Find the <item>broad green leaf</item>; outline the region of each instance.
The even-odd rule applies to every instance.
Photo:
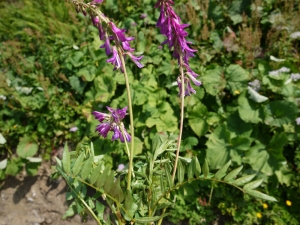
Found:
[[[83,151],[76,160],[72,168],[73,175],[75,176],[79,173],[82,168],[83,164],[83,162],[85,155]]]
[[[247,98],[246,97],[246,92],[244,92],[239,96],[238,101],[239,105],[238,110],[240,117],[242,120],[248,123],[258,123],[262,121],[263,117],[261,105],[257,103],[255,103]]]
[[[246,184],[247,185],[244,185],[243,189],[247,190],[254,189],[258,187],[262,184],[263,180],[264,179],[259,179],[261,180],[256,180]]]
[[[62,166],[65,173],[69,174],[70,172],[70,155],[67,143],[65,143],[63,154],[62,159]]]
[[[222,166],[214,176],[216,179],[220,179],[224,177],[225,176],[228,169],[231,164],[231,160],[229,161],[223,166]]]
[[[219,125],[209,137],[208,141],[206,143],[207,146],[206,155],[208,161],[211,169],[219,169],[224,165],[230,160],[239,164],[243,163],[242,162],[242,157],[244,153],[243,151],[247,150],[251,147],[252,140],[246,137],[235,137],[226,129],[226,124],[222,125]],[[234,138],[231,138],[232,135]]]
[[[31,176],[35,176],[38,172],[38,169],[40,165],[40,163],[34,163],[28,162],[25,167],[27,175]]]
[[[239,178],[233,181],[235,182],[231,183],[237,186],[242,186],[247,183],[251,181],[256,175],[257,174],[253,174],[251,175],[247,175],[243,177]]]
[[[239,174],[243,167],[244,166],[241,166],[233,170],[228,174],[225,176],[224,181],[228,181],[227,182],[232,180],[236,178],[235,177]]]
[[[106,102],[110,100],[111,98],[115,93],[116,87],[116,83],[112,78],[112,74],[111,74],[107,72],[103,74],[100,75],[102,76],[97,76],[94,80],[94,84],[95,88],[97,91],[95,98],[102,102]]]
[[[219,2],[209,1],[208,16],[208,18],[213,20],[215,24],[217,24],[223,21],[224,21],[224,12],[223,7],[219,4],[217,3]]]
[[[241,92],[245,88],[248,86],[247,80],[248,82],[249,78],[249,72],[248,72],[240,66],[236,64],[231,64],[226,70],[225,77],[227,82],[227,86],[233,95],[237,91]]]
[[[253,129],[252,130],[252,125],[249,123],[244,122],[240,117],[237,110],[233,113],[231,113],[227,119],[227,128],[229,132],[230,132],[232,137],[236,136],[243,137],[250,137],[251,134]]]
[[[203,135],[207,132],[208,126],[208,125],[205,119],[207,115],[208,111],[206,106],[203,103],[199,102],[191,108],[188,108],[189,116],[189,124],[192,129],[195,133],[199,137]]]
[[[17,154],[22,158],[30,157],[34,156],[37,152],[38,151],[38,147],[37,143],[32,140],[29,136],[24,136],[26,137],[21,138],[19,143],[17,147]]]
[[[203,85],[207,93],[208,93],[211,95],[216,96],[219,92],[225,88],[226,82],[223,76],[223,68],[219,66],[214,67],[216,68],[206,70],[205,74],[201,77],[201,79],[203,83]]]
[[[208,163],[206,158],[204,161],[203,167],[202,165],[202,170],[205,178],[206,177],[207,177],[209,173],[209,168]]]
[[[273,197],[260,192],[256,190],[245,190],[246,193],[255,197],[258,198],[269,201],[277,202],[277,200]]]
[[[77,92],[81,95],[83,94],[85,86],[86,86],[86,83],[81,80],[81,79],[74,75],[74,76],[69,77],[71,87]]]
[[[126,210],[130,210],[132,206],[133,202],[133,198],[130,191],[127,189],[125,191],[124,189],[125,195],[125,197],[124,206]]]
[[[195,156],[194,155],[191,163],[192,165],[193,172],[197,178],[198,177],[201,175],[201,166],[197,157]]]
[[[89,159],[84,162],[84,165],[80,174],[81,178],[84,180],[86,180],[88,177],[92,169],[93,161],[94,161],[92,156],[90,156]]]
[[[266,105],[266,113],[267,113],[264,120],[265,124],[279,127],[285,124],[287,124],[294,121],[297,115],[298,111],[298,107],[293,103],[281,100],[279,101],[273,101]]]
[[[273,155],[276,159],[281,161],[285,161],[285,157],[283,155],[283,147],[288,143],[288,139],[286,135],[286,133],[282,132],[280,133],[275,133],[275,134],[272,138],[268,146],[267,147],[268,152]]]

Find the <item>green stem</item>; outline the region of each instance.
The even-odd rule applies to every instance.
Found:
[[[181,82],[181,102],[180,106],[181,108],[180,127],[178,139],[178,143],[174,165],[172,176],[172,181],[174,182],[175,177],[178,163],[180,149],[182,136],[183,127],[184,113],[184,106],[185,88],[185,83],[183,67],[182,68],[183,63],[182,56],[180,56],[180,70],[181,78],[180,76]],[[163,218],[162,218],[158,221],[158,225],[161,225]],[[162,215],[166,212],[166,208],[164,208],[161,215]],[[169,192],[167,195],[167,198],[169,198],[170,194]]]
[[[176,151],[176,155],[174,165],[172,177],[172,181],[174,181],[177,168],[179,156],[180,149],[182,136],[183,127],[184,117],[184,106],[185,88],[185,83],[183,67],[181,66],[180,66],[181,82],[181,106],[180,104],[181,110],[180,123],[180,127],[178,141],[178,146]],[[180,65],[181,65],[183,65],[182,56],[180,56]]]
[[[129,158],[130,158],[130,154],[131,156],[129,149],[126,137],[124,133],[124,130],[122,126],[121,127],[120,126],[121,130],[124,140],[126,148],[127,153]],[[133,169],[133,166],[131,172],[132,173],[132,177],[135,177]],[[129,172],[131,170],[128,170],[128,174]]]
[[[101,221],[100,221],[93,211],[87,204],[73,188],[66,178],[65,179],[68,184],[68,185],[71,189],[76,195],[76,196],[84,205],[88,210],[93,217],[99,225],[102,225]]]
[[[118,52],[122,63],[122,67],[125,79],[126,86],[127,92],[128,104],[130,120],[130,127],[131,139],[131,143],[129,159],[128,177],[127,184],[127,189],[130,190],[131,184],[131,172],[129,172],[133,170],[133,163],[134,145],[134,135],[133,116],[132,105],[130,88],[128,76],[125,65],[125,62],[122,51],[119,46],[118,48]]]

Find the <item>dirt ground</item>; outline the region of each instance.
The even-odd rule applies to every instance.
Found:
[[[64,180],[56,181],[52,181],[49,177],[51,173],[50,166],[44,163],[40,168],[38,175],[31,177],[25,176],[25,174],[21,174],[15,177],[8,177],[5,181],[0,190],[0,225],[76,225],[94,225],[98,224],[90,218],[85,222],[81,221],[81,218],[77,215],[71,218],[64,220],[61,219],[68,207],[66,200],[66,196],[67,186]]]

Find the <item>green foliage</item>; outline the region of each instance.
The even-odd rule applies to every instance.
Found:
[[[134,179],[131,185],[131,190],[125,189],[127,181],[124,175],[128,174],[128,170],[119,172],[114,171],[101,160],[95,161],[94,158],[93,145],[89,148],[83,146],[80,151],[70,152],[65,144],[62,161],[57,158],[57,167],[58,174],[62,175],[66,180],[72,191],[70,195],[74,201],[66,212],[65,217],[72,216],[76,212],[80,213],[84,212],[81,207],[86,208],[94,217],[96,220],[100,218],[96,216],[99,212],[94,206],[101,203],[94,196],[102,196],[107,202],[109,206],[115,215],[115,220],[122,224],[126,221],[142,224],[157,221],[168,215],[163,213],[161,215],[159,210],[172,205],[171,194],[174,196],[181,189],[185,190],[190,186],[190,192],[194,192],[194,188],[190,184],[197,183],[193,186],[198,187],[197,181],[209,181],[213,183],[223,183],[234,186],[243,192],[258,198],[270,201],[276,201],[275,198],[255,190],[262,182],[262,179],[250,182],[256,175],[247,175],[236,179],[229,173],[230,179],[226,176],[231,160],[227,163],[215,174],[210,173],[207,161],[205,160],[202,167],[202,172],[197,156],[190,160],[182,158],[178,161],[177,179],[173,180],[171,176],[175,158],[170,152],[175,151],[173,140],[160,135],[156,135],[153,141],[152,146],[153,151],[146,154],[145,162],[140,161],[135,164]],[[86,191],[90,187],[97,192],[92,196],[86,195]],[[99,172],[100,164],[104,164],[105,169]],[[236,176],[239,173],[234,172]],[[238,186],[244,186],[242,189]]]
[[[64,155],[62,162],[58,161],[58,167],[62,173],[73,176],[69,184],[73,187],[74,191],[70,198],[78,200],[67,210],[66,217],[78,212],[84,214],[86,207],[78,198],[86,192],[85,180],[108,198],[111,203],[118,205],[111,197],[121,201],[127,213],[119,208],[125,219],[137,219],[147,217],[149,205],[144,202],[150,195],[144,188],[151,184],[154,189],[153,199],[178,187],[177,182],[198,178],[244,186],[245,193],[269,200],[266,196],[252,189],[262,182],[265,192],[276,197],[280,203],[273,204],[269,212],[264,214],[261,222],[255,214],[260,210],[257,201],[246,199],[244,203],[238,204],[241,198],[225,188],[213,188],[217,201],[212,198],[210,209],[204,202],[204,190],[198,181],[183,185],[179,191],[172,191],[180,203],[172,208],[173,212],[168,216],[174,221],[188,218],[192,225],[206,218],[207,223],[214,221],[214,215],[225,216],[234,225],[246,221],[250,224],[293,224],[298,214],[282,204],[282,199],[299,197],[300,139],[300,127],[295,121],[299,114],[299,81],[291,80],[290,73],[299,73],[299,38],[292,38],[292,33],[300,30],[299,1],[250,1],[246,0],[222,1],[175,1],[175,10],[181,17],[183,22],[191,25],[187,30],[197,55],[190,62],[191,68],[200,75],[203,86],[196,89],[197,94],[186,98],[185,105],[186,113],[180,159],[175,184],[171,177],[173,155],[169,150],[170,140],[157,140],[159,148],[153,144],[152,175],[149,167],[135,162],[136,173],[135,194],[117,189],[111,190],[112,177],[124,178],[124,174],[115,172],[117,165],[126,162],[123,145],[98,137],[94,131],[97,123],[90,114],[93,110],[102,111],[108,106],[119,108],[126,106],[125,82],[122,74],[114,72],[112,66],[106,63],[107,58],[103,50],[96,29],[90,25],[90,19],[76,13],[72,5],[59,0],[35,2],[24,0],[17,2],[1,2],[0,35],[0,95],[5,97],[0,99],[0,179],[4,179],[6,175],[16,175],[25,167],[28,174],[35,174],[42,158],[48,160],[66,140],[76,151],[75,155]],[[157,132],[168,132],[173,134],[172,140],[177,140],[180,111],[177,88],[173,84],[178,74],[177,63],[165,45],[161,50],[157,47],[164,39],[155,26],[158,15],[153,6],[156,1],[108,0],[100,6],[104,13],[136,39],[133,45],[144,57],[143,62],[146,66],[140,70],[128,61],[127,65],[132,91],[134,124],[136,131],[136,159],[146,160],[148,152]],[[103,220],[104,207],[98,199],[99,195],[85,200],[98,217]],[[95,154],[80,149],[81,143],[94,142]],[[155,210],[171,205],[170,198],[162,197]],[[291,72],[269,73],[283,67],[289,68]],[[117,179],[118,187],[125,189],[127,181]],[[248,84],[256,79],[259,83],[259,88]],[[229,161],[237,168],[229,172]],[[78,127],[77,132],[70,132],[70,127]],[[142,13],[148,14],[145,19],[139,18]],[[254,174],[258,177],[258,181],[252,181]],[[242,177],[236,178],[243,168]],[[211,171],[219,171],[212,177]],[[271,55],[281,60],[272,60]],[[103,190],[107,178],[108,183]]]

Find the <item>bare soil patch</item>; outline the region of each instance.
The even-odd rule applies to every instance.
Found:
[[[7,177],[0,189],[0,225],[80,225],[84,224],[89,225],[94,225],[98,224],[91,218],[88,218],[86,222],[82,221],[78,214],[73,217],[62,221],[62,217],[69,206],[66,201],[67,186],[64,180],[54,181],[50,179],[51,170],[49,164],[44,164],[40,167],[38,175],[31,177],[21,174],[15,177]]]

